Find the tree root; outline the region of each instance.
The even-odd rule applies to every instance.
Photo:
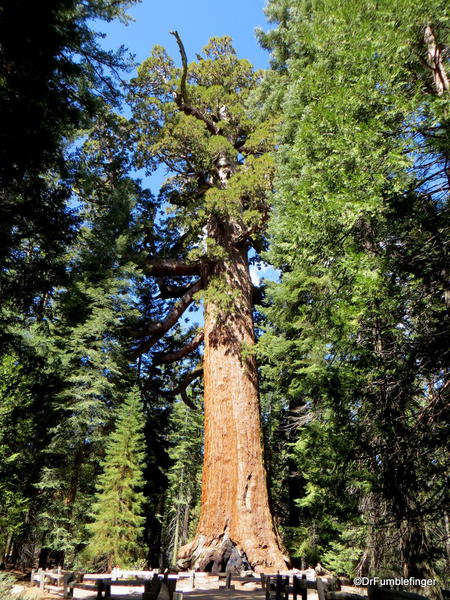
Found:
[[[226,572],[237,573],[243,570],[248,570],[252,568],[246,556],[226,534],[218,537],[210,538],[203,536],[196,537],[194,541],[184,546],[180,549],[177,566],[183,570],[192,569],[198,571],[204,571],[213,573]]]

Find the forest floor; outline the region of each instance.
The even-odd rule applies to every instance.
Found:
[[[178,579],[176,592],[182,592],[185,600],[264,600],[265,594],[261,587],[259,579],[233,578],[232,583],[234,590],[219,589],[219,581],[217,576],[200,576],[196,574],[195,590],[191,586],[191,578]],[[19,581],[15,591],[24,595],[19,600],[57,600],[63,597],[62,589],[55,586],[49,586],[41,596],[39,590],[28,582]],[[131,587],[121,586],[112,586],[112,600],[141,600],[143,590],[142,586]],[[96,600],[96,592],[74,588],[74,600]],[[357,589],[349,586],[343,586],[343,591],[362,594],[366,593],[361,588]],[[313,589],[308,589],[308,600],[318,600],[317,592]]]

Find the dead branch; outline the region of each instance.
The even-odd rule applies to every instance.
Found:
[[[174,36],[177,42],[182,62],[182,73],[179,90],[176,94],[175,101],[180,110],[186,114],[191,115],[204,122],[208,130],[212,135],[218,135],[219,131],[214,122],[210,119],[201,111],[197,108],[192,106],[188,103],[186,83],[187,78],[188,66],[186,54],[182,41],[177,31],[171,31],[170,33]]]

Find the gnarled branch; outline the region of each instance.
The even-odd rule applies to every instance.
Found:
[[[199,363],[193,370],[185,375],[182,379],[177,387],[172,390],[164,391],[166,390],[160,390],[158,393],[164,396],[173,398],[180,395],[184,403],[190,408],[194,410],[198,410],[198,408],[189,398],[187,394],[187,389],[192,382],[203,375],[203,364]]]
[[[178,302],[177,301],[170,313],[163,321],[159,321],[148,326],[141,334],[142,337],[146,337],[132,353],[132,357],[135,358],[148,351],[161,337],[175,325],[181,316],[189,306],[192,303],[194,294],[202,289],[202,280],[198,279],[194,284],[190,286],[186,292]]]
[[[200,346],[204,339],[204,335],[202,331],[193,338],[193,339],[180,349],[175,351],[163,354],[158,354],[153,357],[153,365],[165,364],[177,361],[186,356],[192,352]]]
[[[157,297],[159,299],[163,299],[180,298],[189,290],[190,284],[182,286],[167,284],[160,280],[156,280],[158,285],[160,293]]]
[[[203,375],[203,364],[199,363],[193,370],[185,376],[177,387],[171,393],[172,396],[180,395],[184,403],[192,409],[197,410],[197,406],[188,398],[186,390],[191,383],[195,380]]]
[[[169,258],[148,258],[146,262],[147,268],[146,270],[148,274],[158,276],[178,276],[199,275],[200,266],[198,262],[194,263],[187,263],[181,259]]]

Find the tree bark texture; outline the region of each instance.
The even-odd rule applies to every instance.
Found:
[[[228,307],[213,299],[205,299],[204,349],[204,388],[205,434],[201,513],[195,539],[179,551],[179,564],[183,567],[216,572],[251,568],[257,571],[274,571],[286,568],[288,561],[284,554],[270,511],[262,448],[257,368],[255,357],[251,352],[255,342],[252,314],[252,286],[248,266],[247,249],[229,244],[228,258],[216,265],[205,277],[220,277],[228,290]]]
[[[435,33],[433,29],[430,25],[427,25],[424,30],[424,40],[427,47],[427,63],[432,72],[434,85],[437,95],[442,95],[445,91],[449,91],[450,87],[449,83],[449,79],[446,71],[442,54],[442,50],[437,41]]]

